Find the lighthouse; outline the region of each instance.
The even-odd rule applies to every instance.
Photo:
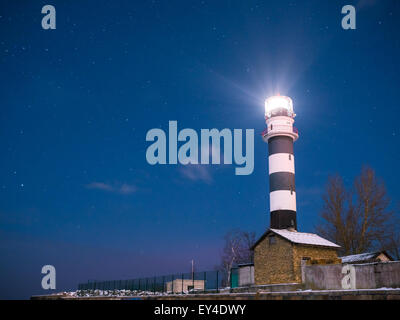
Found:
[[[255,285],[285,284],[302,283],[304,278],[303,267],[308,261],[313,264],[338,264],[342,262],[336,254],[340,246],[313,233],[297,232],[296,205],[295,170],[293,146],[298,137],[298,130],[293,126],[295,116],[292,99],[286,96],[276,95],[265,100],[265,114],[266,128],[262,134],[264,141],[268,143],[268,152],[270,216],[270,226],[253,245],[251,249],[254,253],[254,280]]]
[[[270,228],[275,229],[292,229],[297,230],[296,211],[295,167],[294,162],[295,161],[293,147],[294,141],[298,140],[298,130],[293,126],[295,116],[292,99],[286,96],[276,95],[265,100],[265,114],[266,128],[262,134],[264,141],[268,143],[269,192],[270,206]]]

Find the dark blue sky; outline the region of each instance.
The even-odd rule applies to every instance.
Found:
[[[212,269],[217,263],[225,232],[236,227],[261,234],[268,226],[267,146],[258,134],[264,129],[263,100],[276,92],[293,97],[300,137],[295,144],[298,224],[300,231],[313,231],[321,205],[321,197],[328,175],[340,173],[349,185],[364,164],[369,164],[386,183],[390,195],[395,202],[399,199],[399,110],[400,2],[387,0],[335,1],[82,1],[9,1],[0,2],[0,298],[25,298],[41,292],[41,266],[53,264],[57,271],[57,290],[75,289],[78,283],[90,279],[121,279],[189,271],[191,258],[195,260],[197,270]],[[178,120],[178,128],[255,129],[255,169],[251,176],[236,176],[232,165],[203,166],[197,169],[174,165],[150,166],[146,161],[145,152],[150,143],[145,141],[147,130],[159,127],[168,130],[168,120]],[[341,28],[341,7],[351,3],[357,8],[357,29],[346,31]],[[57,30],[43,30],[41,9],[44,4],[53,4],[57,11]]]

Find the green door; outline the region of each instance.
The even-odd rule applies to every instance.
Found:
[[[233,268],[232,270],[231,268],[231,288],[235,288],[238,287],[239,282],[238,275],[238,270],[237,268]]]

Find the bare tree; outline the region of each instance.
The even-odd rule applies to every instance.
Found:
[[[364,167],[359,175],[355,180],[353,188],[349,191],[344,187],[342,179],[338,176],[332,177],[328,180],[325,195],[323,196],[324,204],[320,214],[322,221],[316,228],[317,232],[341,246],[340,253],[344,255],[361,253],[373,249],[381,248],[383,243],[387,244],[390,234],[388,225],[393,219],[393,214],[388,208],[390,201],[387,195],[384,183],[376,177],[374,170],[368,167]]]
[[[395,260],[400,260],[400,205],[398,205],[398,209],[396,210],[396,214],[394,220],[393,218],[393,222],[389,224],[387,231],[386,230],[387,237],[384,238],[380,240],[380,249],[383,250],[387,251]]]
[[[325,193],[323,197],[324,204],[319,216],[323,219],[323,223],[321,223],[316,227],[317,233],[324,237],[329,239],[338,244],[341,245],[341,254],[348,254],[352,251],[351,234],[351,230],[354,229],[354,212],[353,207],[349,205],[350,197],[343,184],[342,178],[337,175],[329,178]]]
[[[364,252],[375,246],[377,241],[382,241],[389,236],[388,232],[388,223],[393,219],[393,214],[388,208],[390,201],[387,195],[386,189],[383,182],[376,178],[374,170],[364,166],[360,176],[356,178],[354,186],[357,198],[356,217],[358,222],[356,232],[356,253]]]
[[[224,275],[225,284],[227,284],[230,278],[231,267],[235,264],[253,262],[253,252],[249,249],[255,242],[255,232],[250,232],[242,231],[238,229],[234,229],[226,233],[224,237],[225,243],[222,253],[221,258],[221,263],[218,269],[222,271]]]
[[[386,251],[396,260],[400,260],[400,232],[398,229],[390,232],[388,236],[384,239],[382,240],[381,245],[381,250],[385,250]]]

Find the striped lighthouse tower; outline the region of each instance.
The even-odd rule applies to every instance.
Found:
[[[270,198],[270,228],[279,229],[293,228],[297,230],[296,211],[295,171],[294,160],[293,144],[298,138],[298,130],[293,126],[295,114],[293,111],[293,101],[288,97],[279,95],[268,98],[265,102],[265,118],[267,127],[263,134],[264,141],[268,143],[268,150]]]

